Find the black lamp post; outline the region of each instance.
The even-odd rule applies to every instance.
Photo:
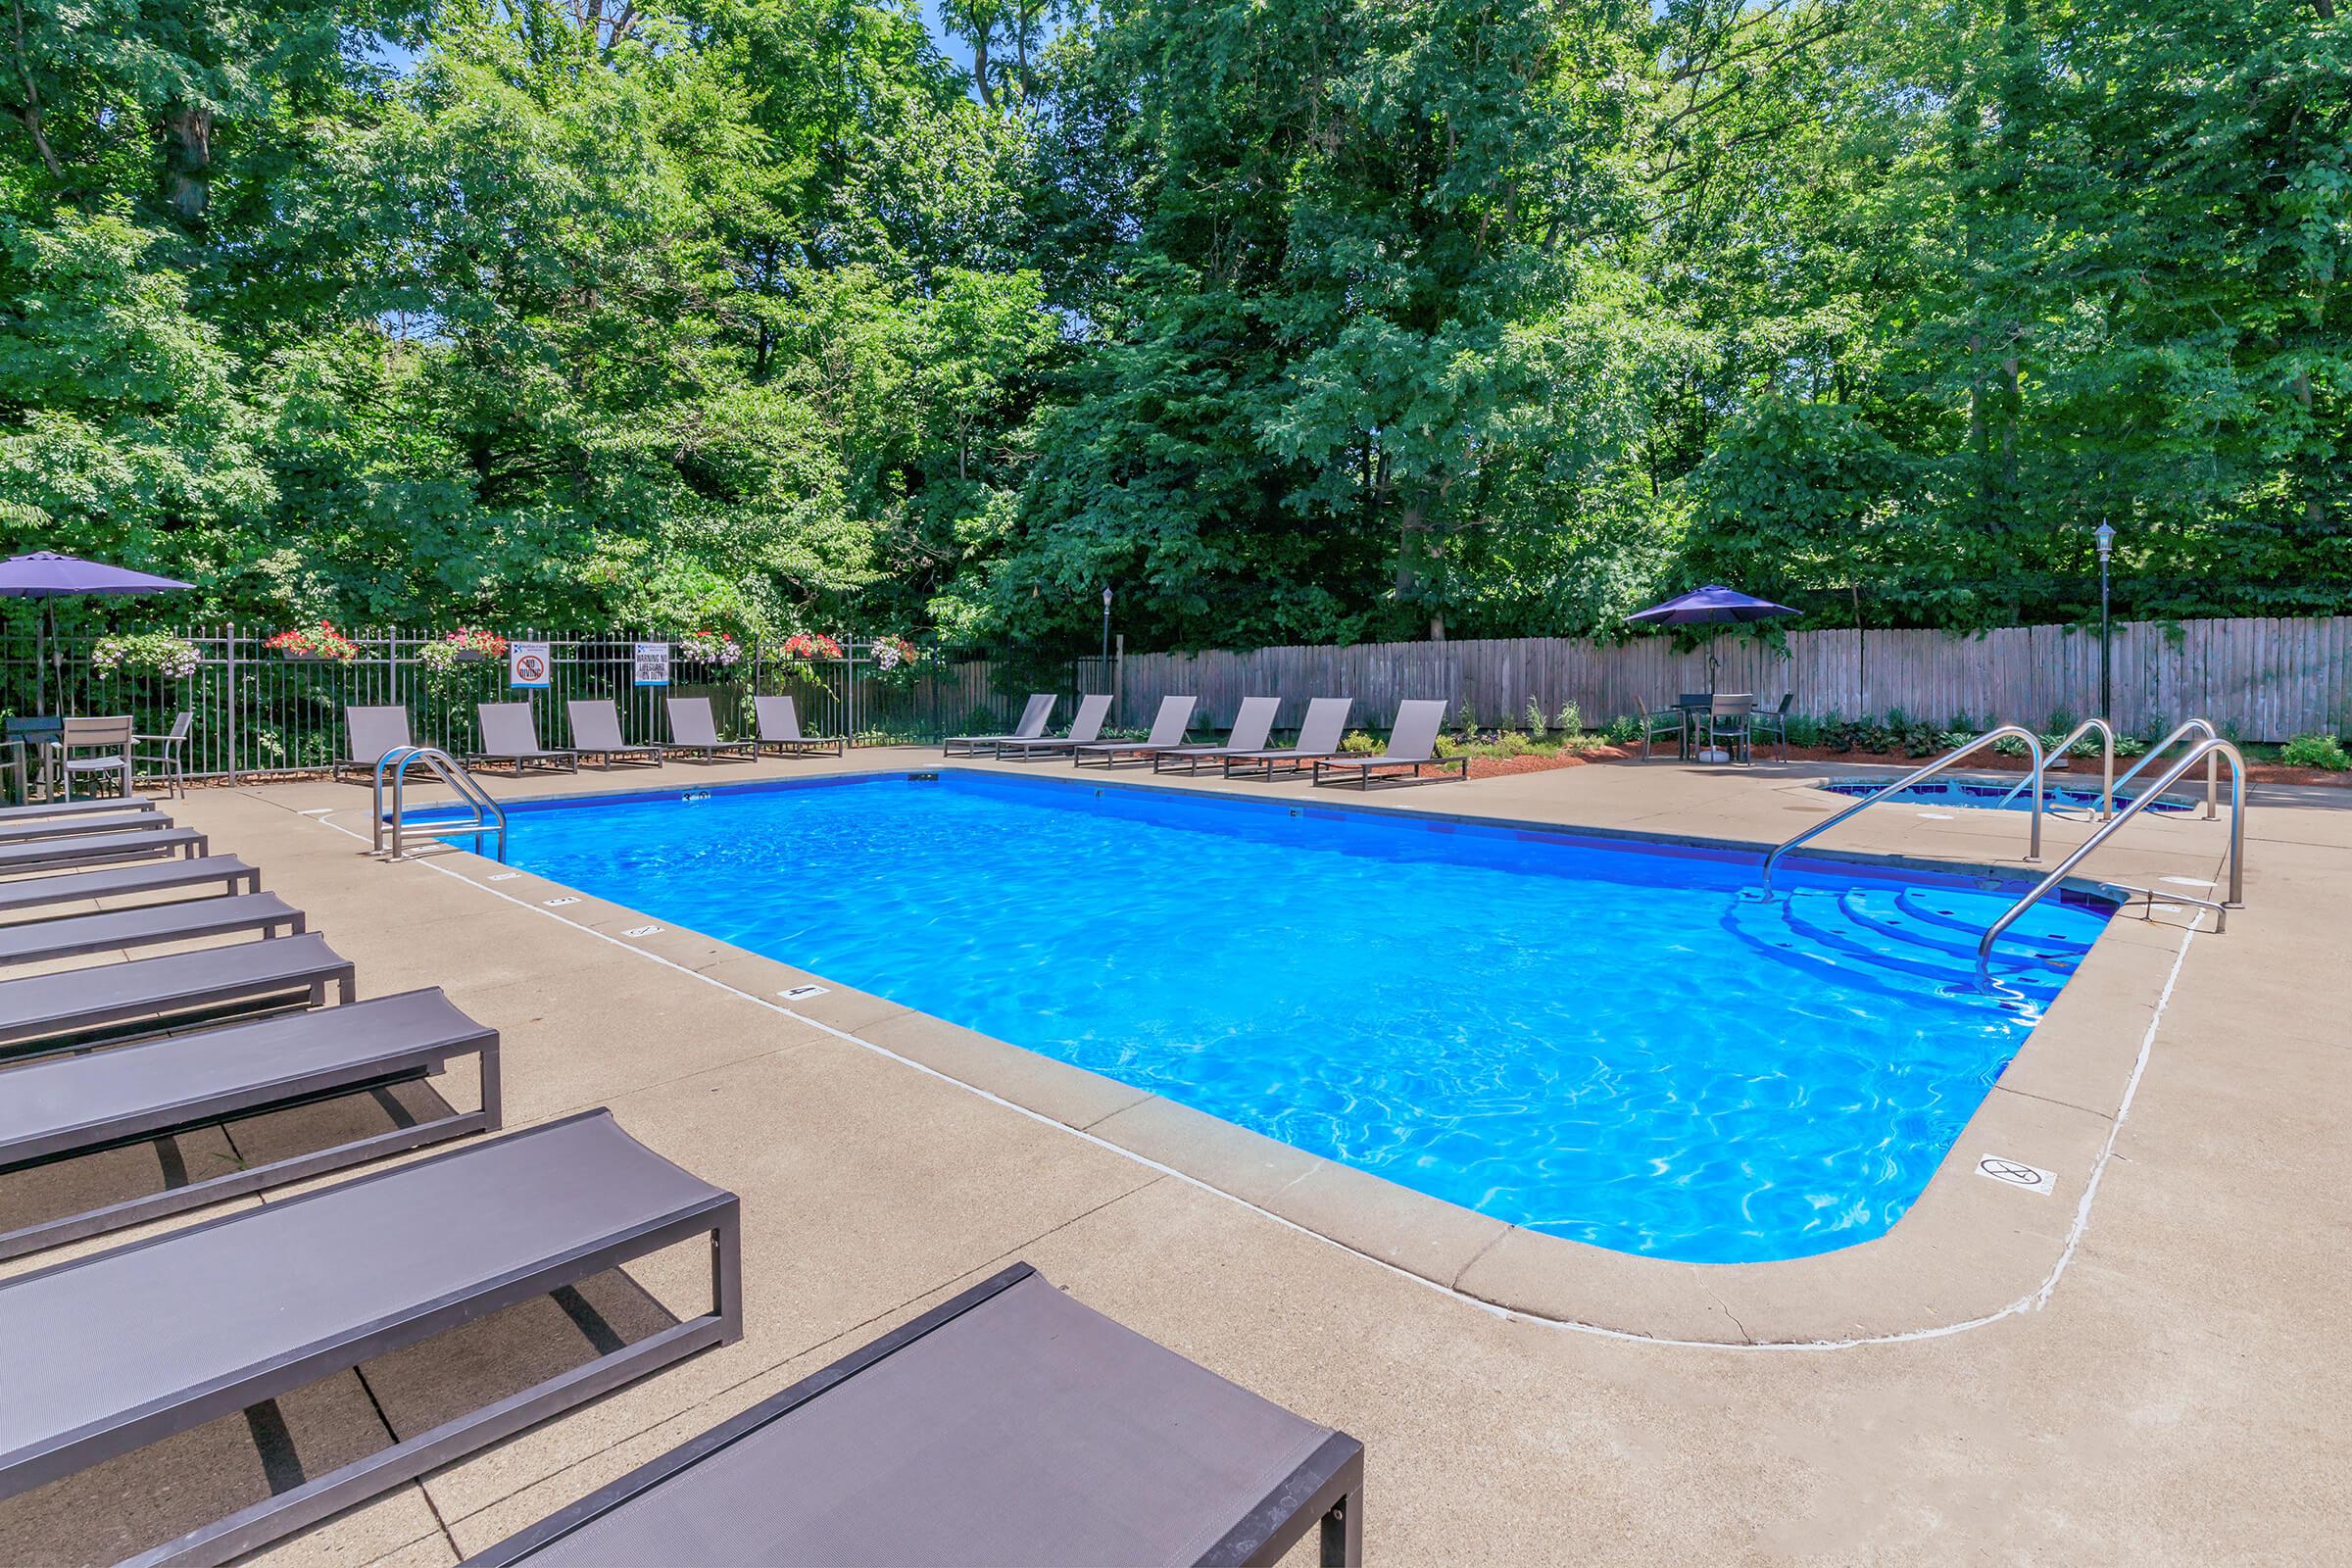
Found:
[[[1102,656],[1106,674],[1110,646],[1110,618],[1113,596],[1112,589],[1105,585],[1102,593]]]
[[[2100,573],[2101,625],[2100,712],[2102,719],[2112,720],[2112,699],[2110,626],[2110,563],[2116,531],[2112,525],[2103,522],[2095,532]]]

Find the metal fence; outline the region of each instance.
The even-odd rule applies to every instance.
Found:
[[[635,644],[678,640],[656,633],[512,633],[512,639],[549,643],[551,680],[545,689],[511,690],[506,660],[482,660],[439,674],[418,662],[418,650],[441,635],[401,630],[345,633],[359,653],[349,662],[290,660],[267,648],[267,634],[230,628],[178,632],[199,654],[194,673],[175,678],[149,671],[102,673],[91,663],[96,636],[62,636],[47,644],[50,667],[44,682],[32,633],[0,634],[0,701],[11,717],[35,713],[131,714],[140,733],[164,733],[182,710],[194,715],[186,757],[188,776],[229,776],[321,769],[348,754],[343,709],[349,706],[406,706],[414,739],[463,756],[478,748],[476,703],[531,699],[542,745],[568,746],[568,700],[613,700],[630,739],[666,740],[663,696],[710,696],[723,735],[753,734],[753,696],[792,694],[806,731],[847,734],[859,745],[935,741],[948,734],[998,729],[1017,715],[1022,696],[1041,682],[1065,690],[1075,676],[1069,662],[922,649],[913,663],[886,669],[866,639],[843,639],[843,658],[789,658],[778,641],[748,640],[736,664],[721,668],[675,661],[668,688],[635,685]]]

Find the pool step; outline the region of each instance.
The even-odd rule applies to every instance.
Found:
[[[1959,899],[1946,896],[1936,919],[1925,919],[1885,890],[1848,888],[1838,897],[1842,913],[1857,928],[1886,941],[1904,943],[1959,956],[1973,965],[1981,934],[2007,906],[2003,900],[1980,898],[1984,922],[1972,925],[1958,911],[1968,906]],[[2089,946],[2045,928],[2053,922],[2045,918],[2041,932],[2026,928],[2032,911],[1995,944],[1995,956],[2025,964],[2036,961],[2070,974]]]
[[[1989,895],[1943,898],[1931,906],[1951,924],[1923,918],[1901,908],[1894,894],[1886,890],[1797,888],[1771,902],[1740,900],[1725,913],[1724,925],[1757,950],[1800,969],[1835,969],[1842,982],[1909,996],[1924,990],[1976,989],[1975,940],[1982,928],[1962,924],[1972,902],[1985,903],[1987,923],[2006,904]],[[2085,950],[2080,941],[2046,929],[2019,940],[2004,937],[1993,955],[1990,971],[2008,986],[2043,1002],[2056,994]]]

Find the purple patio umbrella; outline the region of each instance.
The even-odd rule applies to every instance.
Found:
[[[1673,626],[1740,623],[1801,613],[1795,609],[1744,594],[1721,585],[1708,585],[1627,615],[1628,621],[1639,624]],[[1711,636],[1708,643],[1709,685],[1712,693],[1717,661]]]
[[[43,600],[40,659],[35,705],[44,715],[47,711],[47,654],[54,641],[54,600],[59,597],[96,595],[131,595],[191,589],[191,583],[43,551],[11,557],[0,563],[0,596]]]

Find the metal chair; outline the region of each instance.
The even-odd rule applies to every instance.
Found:
[[[1683,742],[1687,729],[1687,716],[1681,707],[1651,708],[1644,705],[1635,716],[1640,729],[1643,762],[1650,760],[1652,740],[1662,734],[1673,734],[1677,740],[1679,757],[1683,751]]]
[[[75,777],[114,773],[120,780],[120,792],[125,799],[132,794],[132,767],[133,720],[128,714],[103,717],[65,717],[57,744],[65,800],[72,801]],[[93,756],[79,756],[75,753],[98,753]]]
[[[1751,718],[1756,704],[1752,694],[1719,694],[1711,700],[1704,715],[1706,751],[1722,750],[1727,758],[1735,758],[1752,766]]]
[[[1750,745],[1757,738],[1770,737],[1777,745],[1779,760],[1786,760],[1788,753],[1787,723],[1792,710],[1793,692],[1783,695],[1776,709],[1755,710],[1750,716]]]
[[[193,710],[181,710],[167,733],[160,735],[134,735],[130,760],[133,765],[148,763],[156,766],[159,775],[170,779],[175,797],[185,797],[183,750],[192,729]],[[139,750],[142,745],[153,750]]]

